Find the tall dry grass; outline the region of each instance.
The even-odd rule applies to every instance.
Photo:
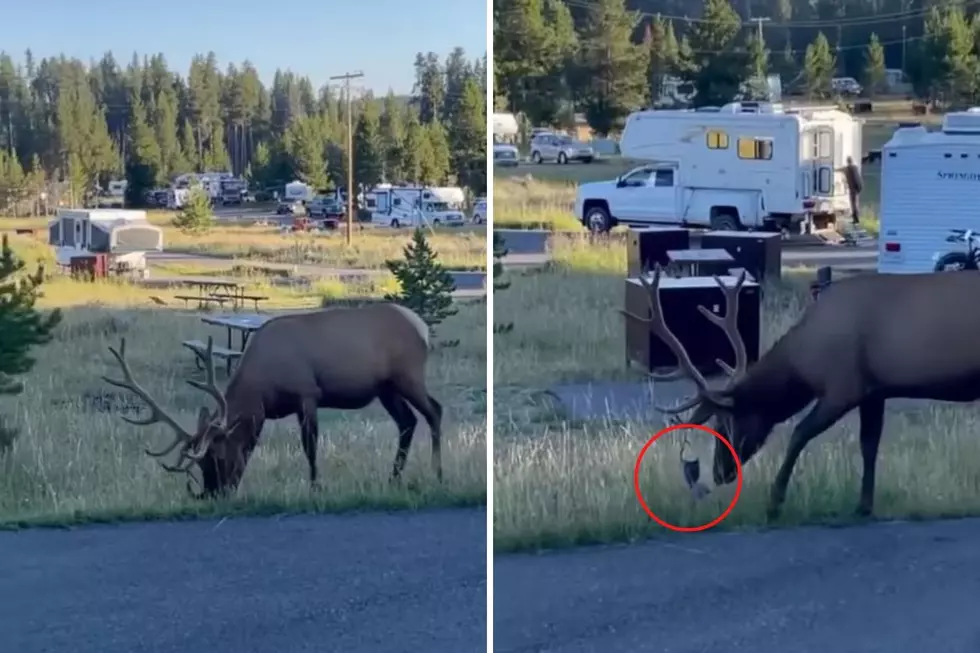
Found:
[[[663,423],[616,418],[569,422],[543,392],[557,383],[641,378],[624,369],[624,324],[619,314],[624,294],[625,258],[618,250],[580,244],[556,252],[558,261],[547,270],[511,275],[512,287],[495,295],[495,322],[515,322],[513,333],[494,335],[494,535],[497,551],[623,540],[664,532],[641,509],[632,487],[633,466],[640,448]],[[878,465],[876,514],[882,517],[911,518],[980,513],[980,449],[978,409],[970,406],[890,402]],[[852,414],[815,441],[806,449],[793,475],[781,524],[849,520],[857,503],[861,467],[856,418]],[[641,482],[645,499],[660,516],[682,527],[703,524],[719,516],[731,499],[734,487],[717,488],[707,500],[694,502],[681,477],[678,460],[681,437],[662,437],[645,456]],[[721,528],[749,527],[764,524],[769,488],[782,458],[791,423],[778,428],[764,450],[746,466],[744,491],[736,507]],[[766,289],[764,304],[764,349],[786,331],[810,302],[806,276],[790,276],[781,284]],[[710,464],[711,437],[693,432],[687,433],[704,466]]]

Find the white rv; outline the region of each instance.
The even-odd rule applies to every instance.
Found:
[[[949,113],[945,116],[940,131],[927,131],[923,126],[909,126],[898,129],[884,146],[882,152],[878,271],[882,273],[919,273],[932,271],[938,257],[947,252],[965,250],[966,244],[945,242],[952,229],[980,231],[980,131],[980,107],[962,112]]]
[[[860,167],[862,122],[835,108],[795,108],[791,110],[767,103],[745,102],[727,104],[719,110],[641,111],[628,116],[619,147],[624,158],[649,162],[613,180],[579,185],[575,206],[576,217],[592,231],[606,231],[616,225],[673,224],[722,230],[759,229],[798,232],[810,224],[820,228],[851,212],[843,168],[849,155]]]
[[[465,203],[465,194],[460,187],[394,186],[387,184],[377,186],[365,195],[365,209],[371,212],[371,220],[373,224],[395,227],[438,226],[461,226],[465,221],[463,210]]]
[[[285,185],[284,192],[284,201],[296,201],[307,202],[312,200],[315,196],[314,189],[310,186],[297,180]]]

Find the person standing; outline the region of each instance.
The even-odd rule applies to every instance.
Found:
[[[863,189],[863,180],[859,169],[854,162],[852,157],[848,156],[846,160],[846,165],[844,171],[846,181],[848,189],[849,198],[852,214],[852,223],[855,227],[859,225],[859,196]]]

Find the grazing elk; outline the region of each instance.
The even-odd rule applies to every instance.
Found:
[[[401,476],[418,420],[412,409],[417,410],[429,425],[432,444],[432,464],[437,478],[442,481],[441,446],[442,406],[426,391],[425,372],[429,348],[428,325],[415,313],[397,304],[379,303],[357,308],[340,308],[274,317],[253,333],[224,393],[216,385],[211,338],[205,353],[206,381],[187,380],[190,385],[213,397],[217,407],[213,413],[202,406],[195,431],[188,431],[163,409],[135,380],[125,358],[125,338],[119,349],[109,348],[122,370],[123,380],[102,377],[106,382],[134,393],[148,405],[151,414],[143,419],[122,418],[135,425],[166,424],[177,434],[174,440],[160,452],[146,451],[149,456],[162,457],[179,448],[177,465],[160,464],[169,471],[189,474],[195,464],[200,469],[202,490],[198,498],[236,490],[266,421],[296,415],[300,425],[303,449],[308,461],[311,485],[317,484],[318,408],[363,409],[377,397],[399,429],[399,442],[392,471],[392,481]]]
[[[678,406],[657,408],[671,416],[695,408],[688,422],[703,423],[714,416],[720,432],[729,440],[744,465],[765,443],[773,428],[815,402],[811,409],[792,431],[785,459],[772,485],[768,513],[771,520],[778,516],[794,466],[805,445],[854,408],[859,410],[863,474],[857,515],[869,516],[873,508],[876,460],[883,427],[885,402],[888,398],[914,398],[967,403],[980,398],[980,276],[974,271],[900,275],[871,275],[852,277],[829,286],[786,334],[749,368],[745,348],[737,329],[738,294],[745,275],[732,288],[716,277],[727,298],[724,319],[700,307],[707,319],[724,328],[735,351],[735,368],[726,369],[731,378],[724,388],[711,388],[665,323],[659,298],[659,267],[651,282],[641,279],[649,292],[651,310],[650,327],[678,357],[679,371],[668,377],[689,376],[697,386],[697,393]],[[716,442],[712,474],[717,485],[731,483],[737,476],[736,464],[725,444]]]

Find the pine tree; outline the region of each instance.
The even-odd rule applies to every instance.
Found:
[[[831,82],[836,66],[836,60],[830,49],[829,42],[823,33],[819,32],[813,43],[807,46],[804,59],[804,72],[807,94],[812,98],[825,98],[830,97],[832,90]]]
[[[863,79],[864,85],[864,92],[870,97],[874,97],[883,90],[886,78],[886,72],[884,52],[883,47],[876,33],[872,33],[865,55],[865,66]]]
[[[690,46],[694,53],[692,72],[686,77],[695,84],[696,95],[693,102],[697,106],[720,105],[732,101],[747,76],[748,64],[746,53],[736,47],[741,21],[738,15],[727,0],[704,0],[701,22],[696,23],[691,29]]]
[[[185,232],[205,232],[214,226],[214,218],[210,198],[203,189],[196,187],[190,190],[186,203],[172,220],[173,225]]]
[[[511,283],[503,278],[504,274],[503,259],[508,253],[503,237],[495,230],[493,234],[492,246],[493,264],[492,269],[493,283],[492,288],[494,293],[505,290],[510,287]],[[493,333],[508,333],[513,331],[514,325],[513,321],[508,323],[499,323],[493,325]]]
[[[486,191],[486,101],[477,81],[471,77],[464,82],[457,113],[453,117],[451,126],[452,156],[453,160],[452,165],[459,183],[471,189],[474,193],[482,194]]]
[[[583,107],[588,123],[597,133],[605,135],[621,127],[630,112],[643,105],[650,86],[647,81],[649,50],[641,44],[634,44],[631,39],[639,18],[634,13],[627,11],[624,0],[596,0],[590,7],[581,40],[580,61],[581,73],[588,81],[583,90]]]
[[[382,181],[383,165],[383,152],[380,140],[380,119],[376,102],[369,100],[365,105],[358,119],[353,139],[354,143],[354,169],[355,183],[371,187]]]
[[[768,99],[768,89],[767,78],[769,66],[769,51],[766,47],[765,40],[755,33],[751,33],[748,39],[747,48],[747,69],[746,73],[747,81],[747,99],[764,100]]]
[[[428,242],[423,229],[419,227],[413,232],[412,241],[403,248],[403,260],[387,260],[385,265],[398,281],[400,289],[398,293],[386,295],[385,299],[402,305],[414,311],[432,328],[458,312],[453,305],[452,293],[456,290],[452,276],[438,260],[438,256]]]
[[[62,315],[58,309],[45,315],[35,309],[35,304],[39,296],[39,289],[44,277],[44,268],[40,266],[34,275],[24,273],[26,265],[14,253],[10,246],[8,237],[4,234],[0,248],[0,346],[0,395],[14,395],[22,393],[23,384],[14,378],[29,372],[36,362],[30,355],[32,348],[48,343],[52,338],[54,328],[60,323]],[[0,424],[0,450],[7,448],[17,434]]]
[[[432,185],[443,185],[447,180],[451,166],[451,155],[446,130],[439,121],[432,121],[423,127],[424,137],[426,144],[427,156],[421,158],[421,182]]]

